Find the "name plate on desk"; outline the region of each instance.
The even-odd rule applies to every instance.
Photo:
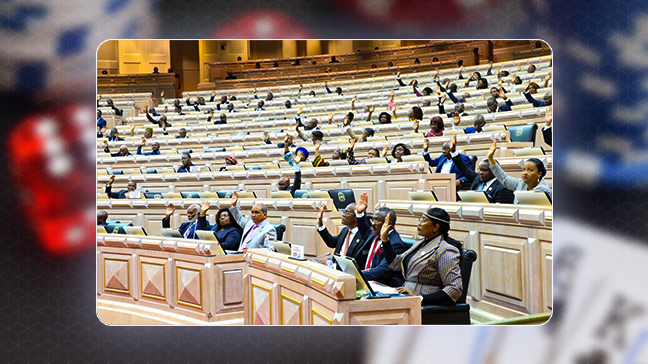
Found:
[[[293,244],[291,244],[291,257],[293,258],[302,260],[305,259],[304,256],[304,246]]]

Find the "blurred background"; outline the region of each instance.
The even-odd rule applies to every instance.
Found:
[[[246,39],[542,39],[554,50],[554,109],[555,275],[568,274],[570,258],[560,261],[561,249],[585,238],[581,232],[594,232],[589,243],[605,252],[631,249],[633,256],[648,258],[648,108],[645,103],[648,85],[648,3],[637,1],[616,2],[596,1],[426,0],[236,1],[232,2],[131,0],[13,1],[0,1],[0,32],[2,40],[0,81],[1,136],[6,142],[2,159],[3,243],[2,266],[3,302],[3,358],[31,361],[155,361],[225,360],[231,362],[307,360],[311,362],[361,362],[371,360],[386,337],[420,334],[417,346],[446,332],[441,328],[377,329],[357,327],[328,329],[314,328],[107,328],[95,318],[94,242],[94,155],[95,57],[97,47],[106,39],[164,38],[175,39],[241,38]],[[548,358],[555,362],[603,363],[613,357],[625,362],[646,362],[645,306],[630,315],[639,325],[626,332],[628,345],[616,345],[616,354],[606,356],[605,346],[582,343],[582,350],[591,350],[591,355],[570,359]],[[452,331],[465,336],[466,359],[475,362],[507,362],[494,359],[492,347],[503,347],[496,330],[466,328]],[[533,351],[519,349],[562,328],[550,325],[539,328],[507,328],[508,336],[520,340],[518,355],[509,358],[522,360]],[[645,293],[642,274],[629,274],[622,259],[608,259],[609,281],[623,281]],[[567,300],[567,292],[556,291],[554,301]],[[558,312],[561,322],[570,322],[568,315]],[[601,290],[600,295],[613,295],[610,290]]]

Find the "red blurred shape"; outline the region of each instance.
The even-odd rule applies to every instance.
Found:
[[[314,37],[313,33],[293,19],[286,15],[278,12],[267,13],[257,12],[247,14],[243,14],[236,16],[224,25],[220,27],[214,36],[217,39],[308,39]]]
[[[334,0],[335,5],[346,14],[353,17],[359,21],[370,23],[380,23],[392,28],[396,25],[402,26],[412,23],[425,23],[419,25],[426,29],[454,29],[476,21],[483,20],[487,13],[488,6],[498,2],[498,0],[434,0],[430,1],[414,0]]]
[[[94,206],[94,169],[90,169],[88,158],[94,159],[94,155],[88,155],[84,149],[81,137],[84,131],[72,121],[79,117],[79,106],[73,105],[68,107],[59,107],[42,114],[28,116],[10,132],[8,147],[11,176],[16,185],[16,193],[20,198],[20,213],[31,228],[36,229],[39,242],[48,252],[58,254],[68,254],[95,246]],[[93,125],[92,114],[89,114],[88,126]]]

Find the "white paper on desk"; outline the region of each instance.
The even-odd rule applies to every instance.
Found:
[[[398,292],[395,288],[387,286],[375,281],[368,281],[369,285],[370,285],[374,292],[385,294],[398,294]]]
[[[138,191],[132,191],[128,193],[128,198],[133,199],[141,199],[141,193]]]
[[[201,167],[199,166],[190,166],[190,172],[199,172],[201,171]]]

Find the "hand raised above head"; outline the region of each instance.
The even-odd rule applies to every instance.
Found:
[[[108,182],[108,185],[112,185],[114,182],[116,178],[115,175],[111,175]]]
[[[323,215],[326,210],[326,205],[324,204],[322,204],[319,209],[318,218],[317,216],[318,221],[317,222],[319,227],[323,226]]]
[[[487,154],[487,157],[491,165],[493,165],[495,164],[494,155],[497,149],[497,140],[495,139],[494,138],[493,143],[489,150]]]
[[[236,191],[234,191],[232,195],[231,202],[231,206],[233,207],[237,206],[238,200],[238,192]]]
[[[457,134],[454,134],[451,141],[449,148],[449,149],[451,153],[455,153],[456,151],[457,138]]]
[[[175,207],[172,202],[167,205],[166,212],[166,217],[169,218],[175,211]]]
[[[424,152],[427,152],[429,148],[429,139],[425,138],[424,142],[423,147]]]
[[[359,200],[356,205],[356,211],[359,215],[360,214],[366,211],[368,204],[368,196],[367,192],[363,192],[360,197]]]

